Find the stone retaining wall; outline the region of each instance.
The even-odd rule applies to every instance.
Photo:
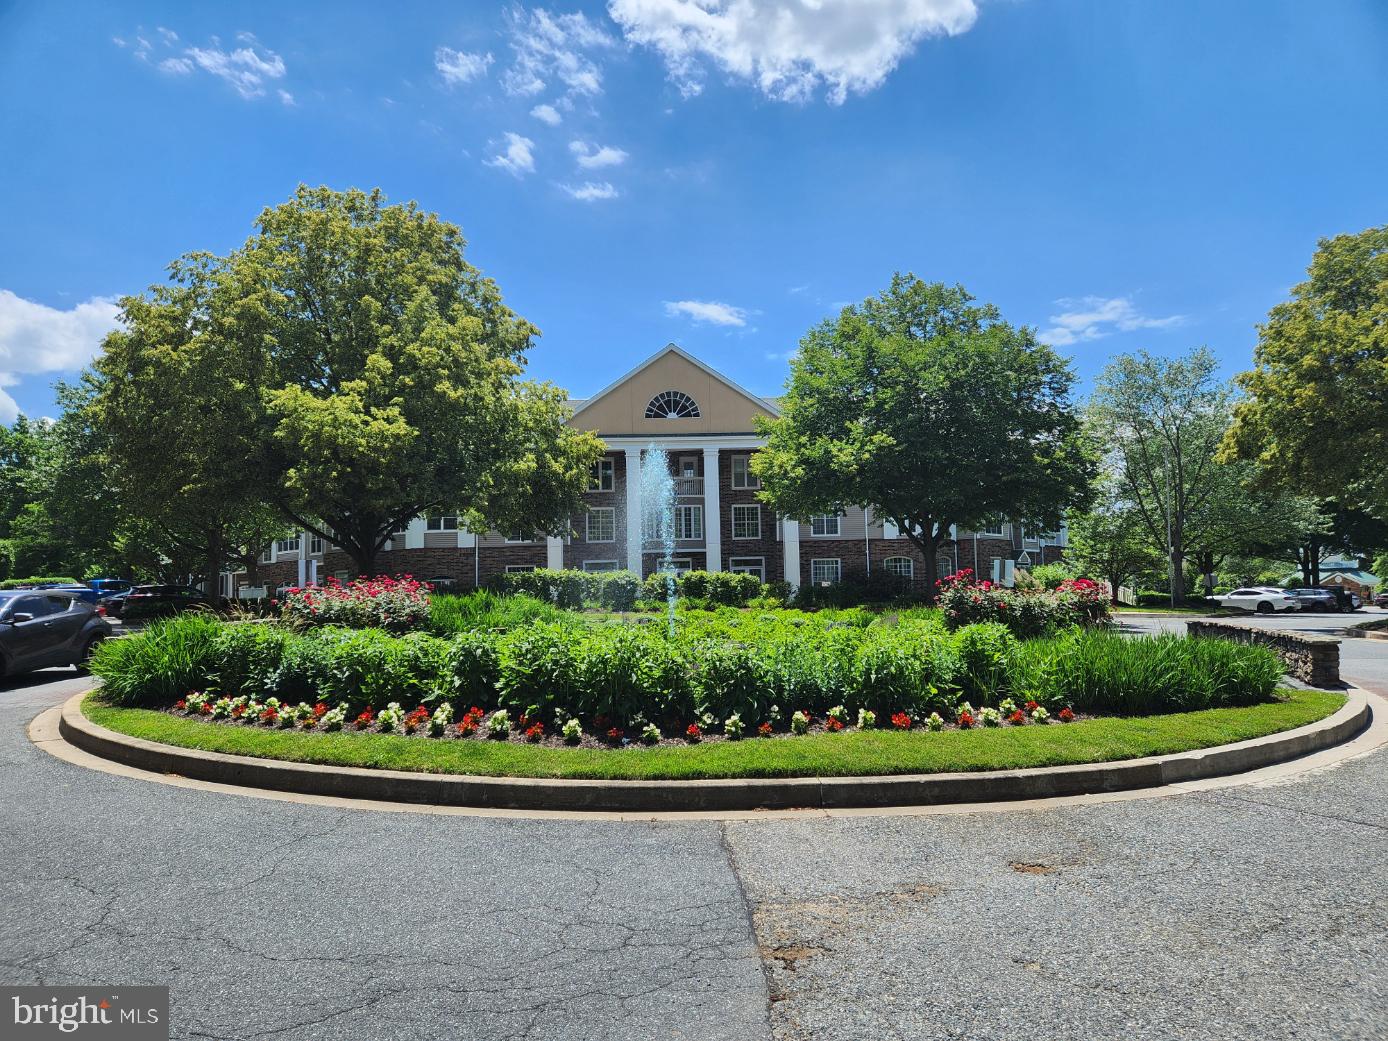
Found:
[[[1188,636],[1197,637],[1213,637],[1270,647],[1284,662],[1288,674],[1314,687],[1333,688],[1341,686],[1339,671],[1339,639],[1334,637],[1284,631],[1243,623],[1206,619],[1187,621]]]

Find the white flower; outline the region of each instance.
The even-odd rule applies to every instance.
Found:
[[[504,737],[510,730],[511,721],[507,710],[499,709],[491,714],[487,722],[488,732],[493,737]]]
[[[939,731],[943,729],[944,721],[938,712],[932,712],[926,721],[927,728],[931,731]]]
[[[443,702],[433,713],[430,718],[429,731],[431,735],[438,736],[442,734],[447,726],[453,721],[454,711],[451,703]]]
[[[858,715],[858,720],[857,724],[859,729],[870,729],[876,726],[876,713],[865,708],[860,708]]]
[[[840,722],[846,724],[848,721],[848,715],[847,711],[843,705],[837,705],[828,709],[827,716]]]
[[[653,723],[647,723],[642,727],[641,734],[641,739],[645,744],[653,745],[661,741],[663,736],[659,728]],[[578,724],[577,720],[570,720],[565,726],[565,736],[568,737],[568,728],[571,723],[578,731]]]
[[[1039,706],[1031,712],[1031,718],[1034,723],[1041,724],[1046,724],[1049,720],[1049,712],[1043,707]]]
[[[576,718],[570,718],[563,725],[562,730],[562,734],[565,741],[570,744],[576,744],[581,741],[583,734],[579,720]]]
[[[739,713],[735,713],[724,721],[723,727],[725,735],[732,739],[737,739],[743,736],[745,725]]]
[[[791,728],[793,733],[798,734],[804,734],[808,731],[809,723],[809,717],[802,711],[798,710],[791,716]]]
[[[1000,725],[1001,717],[999,710],[991,708],[984,708],[979,711],[978,717],[980,721],[984,726],[995,727]]]
[[[1010,698],[1005,698],[999,703],[998,710],[1002,716],[1010,716],[1017,708],[1015,701]]]
[[[322,728],[326,731],[331,731],[340,730],[344,724],[346,713],[346,708],[340,705],[324,714],[321,721]]]

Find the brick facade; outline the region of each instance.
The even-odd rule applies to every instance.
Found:
[[[777,539],[777,516],[769,507],[759,502],[757,489],[735,489],[732,485],[732,461],[735,456],[749,456],[751,452],[720,451],[718,462],[718,480],[720,504],[719,526],[723,570],[729,570],[732,557],[763,557],[765,582],[784,578],[782,542]],[[760,505],[760,536],[755,539],[734,538],[732,521],[734,505],[755,505]]]
[[[594,491],[585,493],[584,502],[587,509],[612,508],[614,517],[613,542],[588,542],[586,516],[582,515],[572,518],[571,522],[574,533],[564,547],[565,567],[581,570],[586,561],[616,560],[618,568],[625,569],[627,558],[625,483],[626,477],[626,464],[624,452],[607,453],[605,457],[613,461],[614,480],[612,491]]]

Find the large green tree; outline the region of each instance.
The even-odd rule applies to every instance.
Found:
[[[1308,279],[1293,288],[1290,299],[1274,307],[1259,332],[1254,369],[1238,378],[1248,397],[1238,405],[1224,446],[1226,455],[1256,461],[1262,481],[1358,506],[1388,521],[1388,394],[1388,224],[1358,233],[1321,240],[1312,260]]]
[[[1087,504],[1095,465],[1070,402],[1074,377],[1067,363],[1028,329],[1007,324],[993,305],[979,305],[962,287],[923,282],[913,275],[896,274],[887,289],[809,331],[801,341],[779,417],[759,424],[767,444],[752,463],[763,484],[763,498],[775,509],[796,518],[861,505],[894,524],[932,562],[953,526],[973,528],[1006,516],[1037,530],[1055,530],[1067,512]]]
[[[1138,513],[1150,543],[1167,562],[1173,602],[1185,598],[1185,563],[1192,552],[1203,548],[1202,520],[1216,516],[1220,498],[1231,486],[1215,457],[1227,425],[1233,390],[1216,376],[1216,362],[1210,350],[1200,347],[1182,359],[1155,357],[1146,352],[1118,356],[1101,372],[1088,410],[1093,435],[1108,448],[1107,466],[1121,486],[1123,496]]]
[[[228,527],[258,502],[273,508],[285,523],[317,533],[347,552],[361,573],[374,573],[377,555],[393,532],[422,512],[456,509],[477,526],[566,535],[569,514],[579,512],[590,465],[603,449],[595,436],[568,428],[562,393],[550,385],[522,380],[526,352],[538,331],[503,305],[497,286],[466,262],[460,229],[411,205],[388,205],[381,193],[301,187],[290,201],[263,211],[247,244],[224,258],[195,253],[174,264],[171,284],[123,302],[127,329],[113,334],[96,368],[102,381],[102,418],[129,489],[141,492],[141,516],[163,522],[167,503],[201,541],[208,559],[245,559],[231,547],[249,544]]]
[[[1159,568],[1162,558],[1153,549],[1140,513],[1125,497],[1120,483],[1112,478],[1098,482],[1096,500],[1091,509],[1068,518],[1068,558],[1079,573],[1102,579],[1108,584],[1112,601],[1117,605],[1119,588],[1130,583],[1137,575]]]

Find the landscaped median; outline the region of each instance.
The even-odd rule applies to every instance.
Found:
[[[1333,746],[1355,736],[1370,720],[1364,692],[1296,691],[1276,703],[1140,719],[1079,722],[1062,728],[859,734],[661,749],[594,751],[464,742],[445,743],[396,735],[316,734],[238,729],[171,717],[166,713],[104,706],[98,698],[73,699],[64,707],[60,728],[66,741],[98,756],[159,773],[294,793],[427,804],[532,810],[656,812],[907,806],[1011,800],[1151,788],[1263,767]],[[531,772],[532,776],[487,776],[487,771]],[[874,763],[891,771],[878,776],[862,775]],[[1030,768],[999,769],[1005,764],[1036,763]],[[544,775],[562,764],[566,776]],[[666,769],[679,779],[655,779]],[[780,768],[783,776],[752,771]]]
[[[153,769],[300,791],[529,808],[680,809],[963,801],[1146,786],[1170,776],[1162,757],[1216,755],[1237,765],[1248,760],[1205,751],[1313,725],[1337,712],[1339,694],[1279,690],[1283,667],[1271,650],[1222,640],[1123,636],[1103,629],[1102,604],[1087,588],[1027,596],[964,580],[948,583],[941,610],[680,610],[675,625],[607,613],[597,618],[524,596],[432,598],[416,583],[380,579],[292,598],[282,619],[233,624],[194,615],[173,619],[102,648],[92,667],[103,683],[84,716],[73,706],[62,725],[90,750]]]

